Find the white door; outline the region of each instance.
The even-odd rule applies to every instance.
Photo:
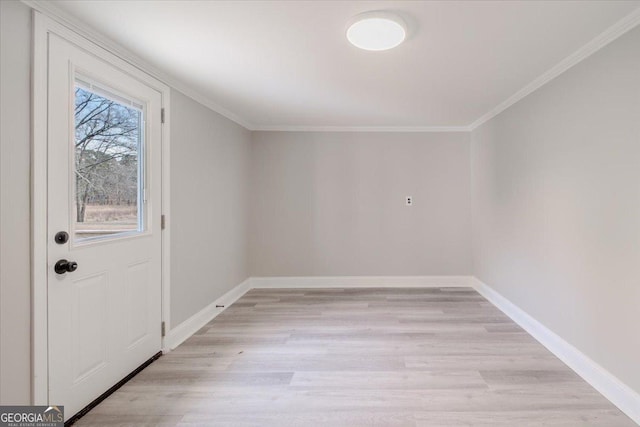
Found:
[[[48,96],[48,301],[49,403],[65,406],[67,420],[160,350],[161,340],[161,94],[142,82],[54,34],[49,37]]]

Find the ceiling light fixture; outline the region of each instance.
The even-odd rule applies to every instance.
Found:
[[[398,15],[384,11],[372,11],[356,15],[351,21],[346,33],[347,38],[351,44],[362,49],[372,51],[381,51],[390,49],[396,47],[405,40],[407,31],[405,22]]]

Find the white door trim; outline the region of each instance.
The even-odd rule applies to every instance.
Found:
[[[166,227],[162,232],[162,319],[169,330],[170,296],[170,229],[169,225],[170,189],[170,129],[169,125],[170,109],[170,87],[147,73],[143,70],[102,47],[96,42],[79,34],[60,23],[34,10],[33,15],[32,104],[31,188],[31,238],[32,334],[32,388],[31,404],[48,405],[48,310],[47,283],[48,277],[47,242],[48,237],[47,222],[47,108],[48,78],[47,74],[48,34],[52,33],[73,43],[88,52],[116,66],[123,71],[161,93],[162,97],[162,106],[165,112],[165,122],[162,128],[162,211],[166,218]],[[161,347],[165,347],[164,336]]]

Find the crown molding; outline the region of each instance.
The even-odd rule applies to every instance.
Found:
[[[607,45],[640,24],[640,7],[639,7],[583,46],[514,94],[510,97],[479,118],[468,126],[469,130],[472,131],[478,127],[496,116],[571,68]]]
[[[116,43],[82,22],[77,18],[64,11],[50,1],[40,0],[20,0],[26,5],[76,32],[101,48],[106,50],[144,72],[151,75],[169,86],[181,92],[204,106],[234,122],[248,130],[253,130],[253,125],[233,112],[223,107],[204,95],[198,90],[152,65],[121,45]]]
[[[496,116],[607,45],[640,24],[640,7],[636,9],[527,85],[467,126],[317,126],[295,125],[256,125],[244,119],[237,114],[223,107],[204,95],[200,91],[160,70],[129,50],[82,23],[78,19],[45,0],[20,0],[25,4],[75,31],[99,46],[205,106],[250,131],[315,132],[470,132]]]
[[[317,126],[276,125],[272,126],[255,126],[252,131],[295,132],[408,132],[422,133],[433,132],[469,132],[471,129],[467,126]]]

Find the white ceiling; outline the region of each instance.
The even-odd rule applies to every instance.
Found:
[[[508,98],[640,6],[640,1],[229,1],[65,1],[55,1],[56,6],[134,53],[152,65],[184,83],[251,128],[344,127],[412,127],[467,126]],[[390,10],[399,12],[409,24],[409,39],[396,49],[382,52],[362,51],[350,45],[345,38],[346,24],[353,15],[369,10]]]

